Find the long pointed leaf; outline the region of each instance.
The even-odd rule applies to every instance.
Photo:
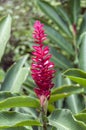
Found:
[[[73,24],[77,24],[79,13],[80,15],[80,0],[69,0],[69,5],[71,10],[72,16],[72,20]]]
[[[62,54],[58,53],[58,51],[56,49],[52,48],[51,47],[52,59],[57,67],[58,67],[64,70],[65,69],[73,67],[72,66],[71,62],[64,56]]]
[[[84,102],[83,104],[84,100],[83,102],[83,97],[79,95],[76,93],[74,94],[73,94],[68,97],[67,97],[65,102],[68,109],[70,109],[73,113],[77,113],[81,111],[84,107]],[[71,82],[69,78],[66,78],[65,80],[68,85],[71,85]],[[84,93],[84,88],[83,91]]]
[[[69,43],[68,42],[68,41],[64,39],[65,38],[61,36],[56,30],[51,27],[47,25],[45,25],[45,27],[46,33],[47,33],[49,38],[62,49],[64,50],[69,54],[74,55],[74,51],[71,44]]]
[[[77,87],[73,87],[72,85],[73,88],[70,87],[72,86],[63,86],[65,87],[58,88],[54,90],[53,91],[49,101],[51,103],[63,98],[70,96],[71,94],[80,93],[84,91],[83,88]]]
[[[72,24],[70,19],[65,9],[64,9],[61,5],[57,7],[56,10],[59,15],[63,18],[64,18],[64,19],[67,23],[70,28],[71,24]]]
[[[40,126],[41,125],[39,121],[37,120],[32,119],[30,116],[31,115],[16,112],[6,112],[2,111],[4,112],[0,112],[0,128],[7,128],[11,127],[24,126]]]
[[[76,114],[74,117],[78,120],[83,122],[83,124],[84,122],[86,126],[86,113],[78,113],[80,114]]]
[[[78,83],[84,87],[86,87],[86,72],[83,71],[79,69],[74,69],[76,68],[72,69],[68,69],[68,70],[64,72],[64,76],[65,75],[73,81],[77,83]]]
[[[53,5],[52,7],[49,3],[42,1],[38,0],[38,2],[37,2],[39,6],[43,11],[43,12],[49,16],[62,30],[69,36],[71,37],[71,34],[67,26],[60,16],[58,15],[56,11],[53,7]]]
[[[28,126],[28,128],[24,127],[13,127],[1,129],[0,130],[33,130],[32,127]]]
[[[37,99],[27,96],[16,96],[14,97],[10,97],[6,99],[1,101],[0,104],[0,108],[1,110],[6,108],[19,107],[32,107],[36,108],[40,106],[39,101]]]
[[[79,35],[80,35],[84,32],[86,32],[86,11],[83,16],[83,19],[81,25],[80,24]]]
[[[86,130],[86,125],[81,122],[76,120],[73,116],[69,110],[64,109],[62,110],[55,110],[49,117],[49,123],[50,125],[55,127],[59,130]]]
[[[24,65],[27,58],[27,56],[26,56],[22,58],[18,61],[18,62],[11,67],[7,73],[3,83],[1,87],[1,90],[4,91],[8,91],[15,92],[13,93],[19,92],[21,85],[24,81],[26,76],[27,76],[28,70],[27,68],[23,68],[23,64]]]
[[[67,106],[69,110],[70,109],[73,113],[78,113],[82,110],[84,109],[84,102],[83,97],[79,95],[74,94],[70,96],[66,99]]]
[[[4,99],[8,99],[7,98],[16,96],[18,94],[12,94],[14,93],[4,91],[0,91],[0,101],[3,101]]]
[[[0,61],[2,57],[3,56],[6,45],[7,41],[9,40],[11,28],[11,18],[8,14],[8,16],[1,19],[0,22]]]
[[[84,89],[76,85],[70,85],[66,84],[68,85],[59,86],[58,88],[54,88],[52,91],[52,94],[56,94],[59,93],[57,94],[66,93],[77,93],[84,92]]]
[[[84,36],[83,34],[81,45],[79,51],[79,65],[80,69],[84,70],[85,72],[86,70],[86,33],[84,33]]]

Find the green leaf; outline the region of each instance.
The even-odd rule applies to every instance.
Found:
[[[57,25],[58,27],[59,25],[60,29],[62,29],[67,35],[71,37],[71,34],[67,26],[63,20],[56,11],[54,7],[52,6],[47,2],[38,0],[37,4],[39,5],[40,9],[42,9],[43,12],[49,16],[49,18],[51,18]]]
[[[15,111],[18,112],[29,114],[35,119],[39,116],[36,114],[38,114],[36,110],[36,108],[28,107],[19,107],[21,108],[17,107],[16,106]]]
[[[86,113],[78,113],[80,114],[76,114],[74,117],[78,120],[83,122],[83,124],[84,122],[86,126]]]
[[[39,121],[37,120],[32,119],[32,116],[31,118],[29,114],[25,114],[16,112],[8,112],[2,111],[4,112],[0,112],[0,128],[7,128],[11,127],[24,126],[40,126],[41,125]]]
[[[31,74],[29,74],[26,81],[25,80],[24,86],[28,89],[30,89],[30,92],[33,94],[35,93],[31,90],[33,90],[35,85],[34,81],[31,76]],[[31,92],[31,91],[32,91],[33,92]]]
[[[35,98],[28,96],[16,96],[14,97],[10,97],[4,100],[0,101],[0,110],[8,108],[19,107],[31,107],[36,108],[40,106],[39,101]]]
[[[66,11],[62,6],[63,5],[59,5],[58,7],[57,5],[56,11],[63,19],[64,17],[64,22],[65,20],[70,28],[71,25],[72,24],[70,19]]]
[[[33,80],[30,74],[29,74],[26,81],[24,83],[24,88],[27,92],[29,94],[34,95],[35,94],[33,90],[35,85]]]
[[[56,87],[58,87],[62,85],[62,81],[63,79],[61,70],[56,70],[56,72],[55,77],[53,81]]]
[[[80,26],[79,33],[79,37],[82,33],[86,32],[86,11],[83,16],[83,18],[82,22]]]
[[[82,38],[81,43],[79,49],[79,68],[85,71],[86,71],[86,56],[85,58],[86,52],[86,32],[85,32]]]
[[[77,113],[81,111],[84,107],[84,105],[83,101],[84,103],[83,98],[81,95],[77,95],[76,93],[74,94],[70,95],[72,96],[67,97],[65,101],[66,107],[72,111],[73,113]],[[71,85],[72,84],[69,78],[66,78],[65,80],[66,84]],[[84,93],[84,88],[83,91]],[[81,87],[80,86],[80,88],[81,88]]]
[[[74,113],[78,113],[82,110],[84,109],[84,101],[82,96],[73,94],[74,95],[69,96],[66,100],[66,102],[68,109],[69,109]]]
[[[86,31],[82,33],[79,38],[78,43],[79,48],[80,47],[84,37],[85,37],[86,33]]]
[[[24,127],[14,127],[1,129],[0,130],[33,130],[32,127],[28,126],[28,128]]]
[[[86,130],[86,125],[81,122],[76,120],[73,116],[69,110],[64,109],[62,110],[56,110],[50,115],[48,119],[49,119],[49,124],[55,127],[59,130]]]
[[[2,91],[0,91],[0,101],[4,101],[3,100],[8,98],[11,97],[15,96],[17,95],[10,92]]]
[[[62,69],[66,69],[70,67],[72,67],[72,65],[68,59],[59,53],[58,52],[56,49],[52,48],[51,47],[52,59],[53,63],[54,62],[56,66]]]
[[[84,91],[83,88],[71,86],[63,86],[65,87],[60,87],[53,90],[52,93],[51,97],[50,98],[49,103],[51,103],[63,98],[70,96],[71,94],[80,93]]]
[[[4,91],[10,91],[14,93],[18,93],[20,90],[22,84],[26,78],[27,75],[29,71],[28,68],[22,66],[24,65],[27,58],[27,56],[24,56],[24,57],[20,59],[17,63],[12,66],[7,73],[3,83],[1,87],[1,90]]]
[[[61,86],[59,88],[55,88],[52,90],[52,94],[56,94],[59,93],[57,94],[66,93],[77,93],[84,92],[84,89],[76,85],[65,85]]]
[[[7,41],[9,40],[11,28],[11,18],[8,14],[8,16],[1,19],[0,22],[0,61],[2,57],[3,56],[6,45]]]
[[[65,75],[73,81],[77,83],[78,83],[84,87],[86,87],[86,73],[83,71],[82,70],[73,68],[74,69],[68,69],[68,70],[64,72],[64,76]]]
[[[86,108],[84,109],[79,113],[86,113]]]
[[[55,108],[54,104],[50,104],[49,102],[48,106],[48,110],[50,113],[54,111],[55,109]]]
[[[77,24],[79,13],[80,15],[80,0],[69,0],[69,5],[71,10],[72,16],[72,20],[73,24]]]
[[[44,25],[47,35],[48,33],[48,37],[56,44],[62,49],[64,50],[69,54],[74,55],[74,51],[71,44],[69,43],[68,42],[65,38],[64,40],[64,37],[59,34],[56,30],[49,26],[45,24],[45,27]]]
[[[64,98],[69,96],[71,94],[67,93],[63,93],[61,94],[55,94],[50,97],[49,103],[52,103]]]
[[[85,72],[82,70],[74,68],[66,70],[63,74],[69,76],[71,75],[77,77],[86,78],[86,72]]]
[[[0,70],[0,82],[2,82],[5,76],[5,72],[1,69]]]

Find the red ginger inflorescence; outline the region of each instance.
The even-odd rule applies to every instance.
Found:
[[[46,40],[46,36],[47,36],[45,33],[44,28],[43,30],[44,25],[39,22],[41,21],[36,21],[34,25],[34,30],[33,35],[34,41],[36,44],[36,46],[33,46],[33,47],[35,51],[31,54],[33,54],[32,61],[33,61],[32,64],[31,69],[32,73],[32,77],[35,82],[37,86],[34,90],[36,94],[40,100],[41,107],[42,105],[43,107],[45,100],[49,100],[51,92],[51,88],[55,85],[52,83],[52,79],[54,76],[55,70],[53,69],[54,67],[54,63],[50,61],[50,59],[52,56],[53,55],[49,54],[49,48],[48,46],[44,46],[43,43],[44,40]]]

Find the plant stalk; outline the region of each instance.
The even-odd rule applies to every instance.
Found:
[[[78,50],[76,40],[76,33],[77,32],[73,31],[73,43],[75,51],[75,61],[74,62],[77,67],[78,67]]]
[[[42,106],[42,112],[41,110],[42,114],[42,118],[43,130],[47,130],[47,114]]]
[[[40,116],[40,120],[42,124],[42,127],[39,127],[39,130],[47,130],[47,122],[48,124],[47,115],[47,111],[48,101],[46,99],[45,103],[41,106]]]

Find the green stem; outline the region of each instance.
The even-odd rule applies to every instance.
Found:
[[[38,130],[47,130],[47,121],[48,123],[47,116],[47,112],[42,106],[39,117],[40,118],[40,122],[41,122],[43,126],[38,128]]]
[[[39,128],[39,130],[41,129],[42,130],[47,130],[47,125],[48,121],[47,118],[47,114],[48,100],[47,99],[43,94],[40,99],[40,103],[41,107],[40,113],[39,117],[40,115],[39,119],[40,117],[40,122],[42,123],[42,127]]]
[[[73,37],[73,41],[75,52],[75,61],[74,62],[77,67],[78,65],[78,50],[76,40],[76,34],[74,34]]]
[[[40,123],[41,121],[41,111],[39,115]],[[39,125],[38,130],[41,130],[41,127]]]
[[[47,114],[42,106],[42,118],[43,130],[47,130]]]

